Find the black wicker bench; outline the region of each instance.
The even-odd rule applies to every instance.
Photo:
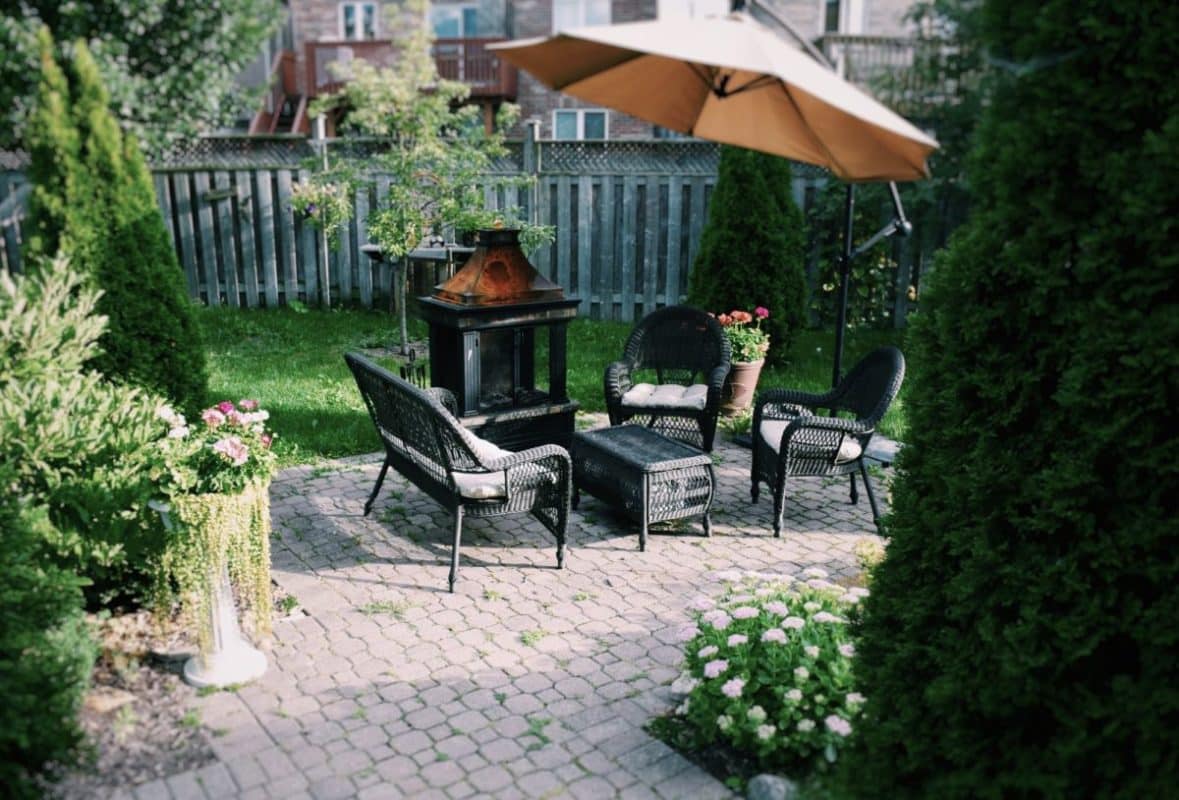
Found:
[[[344,355],[386,450],[385,461],[363,511],[369,515],[390,466],[455,515],[449,584],[451,592],[456,582],[463,516],[489,517],[525,513],[532,515],[557,538],[557,567],[563,567],[571,490],[571,466],[569,453],[558,445],[545,445],[518,452],[508,452],[466,430],[454,416],[456,405],[452,393],[442,388],[419,389],[356,353]]]
[[[584,491],[618,508],[640,524],[640,550],[646,550],[649,524],[703,514],[703,526],[706,537],[711,533],[710,510],[715,491],[715,480],[711,455],[640,425],[622,425],[573,434],[572,451],[574,478],[573,508],[577,508],[580,491]]]

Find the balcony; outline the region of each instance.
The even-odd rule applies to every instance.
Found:
[[[438,72],[442,78],[464,82],[470,86],[472,98],[514,100],[517,92],[517,70],[486,49],[486,45],[506,40],[499,38],[437,39],[433,49]],[[397,50],[391,40],[365,40],[361,41],[322,41],[306,43],[306,86],[311,97],[337,91],[347,81],[348,65],[352,60],[362,60],[379,67],[393,67],[397,60]],[[342,66],[332,68],[333,63]]]
[[[952,98],[959,82],[965,77],[951,67],[961,63],[961,54],[950,45],[935,39],[833,34],[827,34],[817,39],[816,44],[841,75],[878,99],[904,114],[921,115],[931,105]]]

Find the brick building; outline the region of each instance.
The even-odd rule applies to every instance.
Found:
[[[485,45],[498,41],[544,36],[579,25],[612,24],[677,15],[703,16],[726,13],[732,0],[434,0],[429,13],[436,37],[435,56],[441,76],[470,83],[472,101],[483,106],[489,123],[500,104],[513,101],[521,106],[521,129],[527,120],[539,121],[541,138],[571,139],[644,138],[668,134],[644,122],[549,90],[532,77],[499,60]],[[286,26],[271,40],[259,63],[245,80],[269,79],[271,88],[264,108],[250,121],[250,133],[309,132],[311,125],[305,110],[309,100],[340,85],[337,72],[331,67],[358,58],[390,67],[395,61],[395,44],[409,26],[401,4],[366,0],[289,0]],[[750,11],[771,27],[778,27],[785,38],[811,41],[846,72],[851,58],[862,62],[870,49],[877,70],[889,64],[878,55],[907,32],[903,17],[910,0],[754,0]]]

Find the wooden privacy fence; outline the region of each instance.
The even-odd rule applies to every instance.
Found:
[[[556,241],[531,256],[540,271],[582,302],[578,313],[592,318],[630,320],[684,298],[716,178],[718,151],[714,144],[690,141],[544,142],[518,142],[496,168],[498,173],[535,175],[536,186],[519,190],[511,187],[485,193],[486,206],[493,209],[519,208],[534,221],[556,227]],[[292,209],[292,187],[311,176],[303,164],[311,153],[306,139],[273,141],[250,138],[235,151],[212,149],[202,140],[199,151],[181,164],[156,164],[153,173],[158,202],[193,298],[211,306],[274,308],[295,300],[316,305],[321,295],[322,251],[319,232]],[[360,249],[369,242],[365,219],[387,194],[390,178],[378,175],[372,185],[353,198],[353,217],[328,259],[327,274],[333,302],[372,308],[391,307],[396,270],[388,263],[373,263]],[[893,321],[902,326],[909,303],[906,293],[935,243],[898,242]],[[1,219],[0,267],[19,270],[20,230],[16,217]],[[827,179],[820,170],[795,166],[793,188],[796,200],[804,209]],[[445,273],[425,261],[409,269],[410,295],[426,293]],[[0,209],[25,179],[19,171],[0,172]],[[812,287],[817,283],[818,252],[812,246],[806,267]],[[356,148],[342,139],[340,148]]]

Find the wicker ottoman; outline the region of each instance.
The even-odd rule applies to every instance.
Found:
[[[710,455],[644,427],[634,424],[574,433],[571,450],[574,483],[573,508],[577,508],[580,491],[584,491],[618,508],[640,524],[640,550],[646,550],[648,528],[651,523],[703,514],[703,526],[706,537],[711,533],[709,513],[715,490],[715,479]]]

